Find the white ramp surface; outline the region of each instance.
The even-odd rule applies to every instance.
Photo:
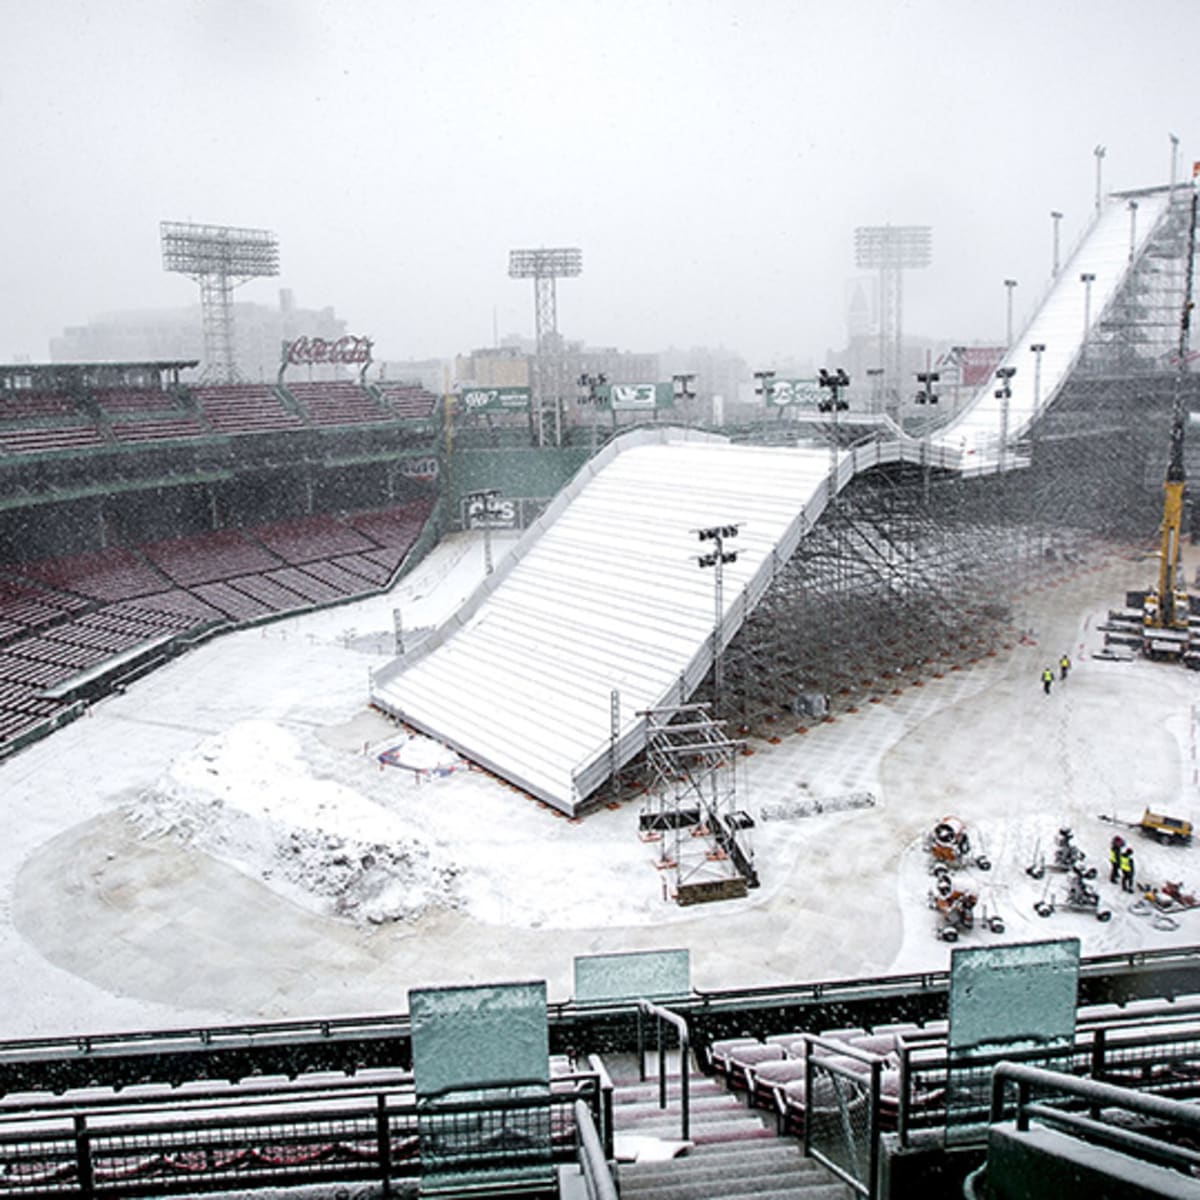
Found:
[[[1025,435],[1035,419],[1053,401],[1078,361],[1089,334],[1101,325],[1123,282],[1169,212],[1172,199],[1171,189],[1163,187],[1138,193],[1137,224],[1133,240],[1126,197],[1109,195],[1080,243],[1050,285],[1034,315],[1018,335],[999,366],[1014,369],[1007,405],[996,395],[999,385],[994,377],[982,386],[964,411],[935,436],[936,441],[964,452],[964,473],[988,472],[1012,463],[1001,462],[1001,445]],[[1084,273],[1093,276],[1090,288],[1081,280]],[[1031,350],[1032,345],[1045,346],[1040,355]]]
[[[824,505],[831,465],[828,451],[737,446],[693,434],[685,440],[621,438],[574,482],[453,621],[417,650],[375,675],[373,702],[557,807],[571,812],[608,773],[613,759],[612,692],[619,693],[620,759],[640,749],[638,710],[680,701],[703,677],[711,662],[715,609],[715,570],[699,568],[698,555],[713,546],[696,538],[702,526],[737,524],[741,528],[727,548],[738,552],[737,561],[724,566],[725,612],[740,608],[721,640],[731,638],[745,613],[747,587],[791,534],[791,546]]]

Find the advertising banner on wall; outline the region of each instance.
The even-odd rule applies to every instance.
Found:
[[[471,413],[529,412],[531,389],[527,387],[464,387],[460,393],[460,399],[464,412]]]
[[[660,408],[670,408],[674,406],[674,396],[673,385],[669,383],[615,383],[608,386],[609,405],[615,411],[653,410]]]
[[[819,383],[814,379],[777,379],[772,382],[766,394],[766,403],[770,406],[784,407],[789,406],[805,406],[816,407],[821,397]]]

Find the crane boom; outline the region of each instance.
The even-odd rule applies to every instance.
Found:
[[[1180,557],[1184,493],[1186,481],[1183,450],[1186,415],[1182,377],[1187,369],[1194,270],[1198,193],[1192,188],[1184,296],[1181,313],[1176,377],[1173,401],[1169,459],[1163,486],[1164,498],[1160,540],[1160,560],[1154,612],[1148,612],[1148,623],[1157,628],[1187,629],[1190,605],[1186,592],[1176,586]]]

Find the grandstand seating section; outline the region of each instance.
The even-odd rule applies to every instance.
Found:
[[[260,433],[303,427],[304,422],[298,414],[287,410],[277,392],[268,385],[240,385],[204,386],[192,388],[192,393],[202,414],[216,432],[231,434]]]
[[[390,385],[379,390],[347,381],[289,384],[286,392],[265,384],[203,385],[180,391],[151,387],[96,387],[87,402],[65,394],[12,389],[0,392],[0,457],[118,444],[124,445],[223,435],[256,434],[427,418],[433,413],[437,398],[417,385]]]
[[[345,381],[329,382],[287,383],[287,391],[299,404],[314,424],[321,426],[344,425],[380,422],[393,419],[370,392],[357,384]]]
[[[134,547],[112,547],[66,557],[0,565],[0,745],[66,709],[66,702],[44,693],[131,650],[215,623],[238,623],[362,595],[386,584],[418,537],[434,503],[432,495],[389,509],[336,517],[325,515],[165,540]]]
[[[384,404],[394,412],[396,416],[408,419],[425,419],[432,415],[437,402],[437,397],[419,385],[381,384],[376,386],[376,390]]]
[[[154,388],[102,388],[92,394],[103,412],[111,417],[129,414],[160,414],[177,411],[179,407],[176,395],[170,391]]]

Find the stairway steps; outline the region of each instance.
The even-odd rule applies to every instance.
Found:
[[[854,1200],[853,1192],[813,1160],[804,1157],[794,1139],[778,1137],[768,1113],[747,1106],[741,1097],[710,1077],[695,1072],[689,1075],[689,1149],[682,1155],[665,1161],[624,1163],[619,1166],[621,1200]],[[639,1080],[635,1058],[606,1064],[614,1083],[613,1120],[616,1134],[674,1141],[680,1138],[680,1090],[677,1070],[670,1075],[666,1108],[660,1108],[658,1079]]]
[[[730,1175],[739,1175],[749,1169],[768,1171],[778,1170],[813,1171],[823,1174],[823,1170],[814,1160],[805,1158],[798,1144],[790,1140],[772,1139],[768,1145],[756,1145],[751,1148],[735,1143],[719,1144],[707,1147],[702,1152],[692,1151],[683,1157],[696,1160],[693,1170],[700,1171],[699,1163],[703,1163],[704,1168]],[[680,1158],[626,1165],[636,1167],[639,1176],[669,1175],[677,1169]]]
[[[822,1182],[799,1181],[792,1179],[781,1181],[769,1189],[756,1191],[747,1190],[745,1180],[696,1181],[681,1179],[670,1185],[643,1188],[636,1179],[631,1180],[622,1175],[620,1192],[622,1200],[741,1200],[745,1198],[755,1200],[853,1200],[852,1190],[844,1184],[829,1181],[827,1174]]]

